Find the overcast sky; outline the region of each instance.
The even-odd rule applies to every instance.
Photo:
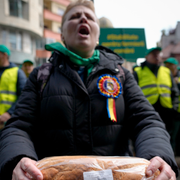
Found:
[[[112,23],[115,28],[145,28],[146,42],[147,48],[150,48],[156,46],[156,42],[160,41],[161,34],[161,30],[165,29],[166,30],[171,29],[176,27],[178,21],[180,21],[180,0],[94,0],[96,12],[98,18],[105,17],[109,19]]]

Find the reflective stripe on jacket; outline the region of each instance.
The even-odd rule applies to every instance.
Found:
[[[7,111],[17,99],[17,85],[18,71],[18,67],[14,67],[12,68],[6,69],[3,73],[0,79],[0,115],[1,115]]]
[[[146,66],[144,67],[138,67],[134,70],[137,72],[139,85],[141,88],[145,96],[152,105],[156,103],[158,99],[159,98],[160,98],[160,102],[163,107],[167,108],[171,108],[173,107],[171,97],[171,90],[172,84],[171,80],[170,71],[168,68],[161,66],[159,68],[158,72],[157,77],[153,74],[151,70]]]

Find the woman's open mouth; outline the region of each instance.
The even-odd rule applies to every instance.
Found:
[[[85,26],[80,26],[78,31],[81,36],[85,36],[89,35],[89,29]]]

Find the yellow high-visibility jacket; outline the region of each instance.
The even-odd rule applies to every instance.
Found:
[[[8,110],[17,99],[17,87],[18,71],[18,67],[11,67],[13,68],[6,69],[3,73],[0,79],[0,115],[8,111]]]
[[[135,70],[137,73],[139,86],[140,86],[145,96],[152,105],[156,103],[158,100],[159,97],[160,101],[160,102],[163,107],[168,108],[173,108],[171,96],[171,91],[172,83],[171,78],[170,71],[168,68],[161,66],[159,67],[157,77],[156,77],[150,69],[146,66],[142,67],[144,68],[140,67],[135,68]]]

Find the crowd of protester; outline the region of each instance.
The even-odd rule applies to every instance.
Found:
[[[140,67],[133,67],[133,75],[127,69],[122,66],[124,59],[108,48],[98,45],[100,32],[99,23],[95,11],[93,1],[79,0],[69,4],[62,18],[61,33],[62,44],[58,42],[46,45],[45,49],[52,52],[49,62],[39,67],[34,68],[32,60],[24,60],[21,69],[9,61],[10,51],[5,45],[0,45],[0,124],[2,125],[0,135],[0,179],[12,180],[27,179],[32,179],[43,180],[42,174],[36,166],[36,161],[43,158],[51,156],[76,155],[126,156],[135,156],[151,160],[146,170],[146,176],[151,176],[156,170],[160,170],[159,179],[166,180],[175,180],[179,173],[179,170],[174,156],[177,146],[177,138],[179,131],[179,117],[180,112],[179,89],[180,77],[177,69],[178,63],[176,59],[171,57],[166,60],[162,66],[159,61],[160,47],[154,47],[147,50],[145,55],[146,61],[142,63]],[[130,139],[133,143],[135,153],[132,153],[129,145]]]

